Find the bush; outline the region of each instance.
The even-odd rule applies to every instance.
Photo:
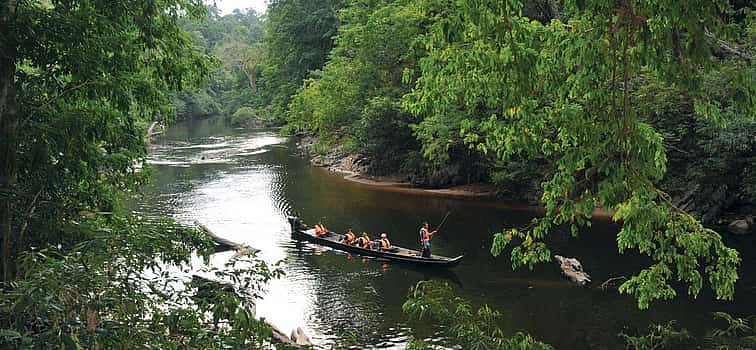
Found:
[[[552,350],[552,346],[535,340],[529,335],[519,332],[509,337],[495,324],[502,314],[485,305],[475,310],[468,301],[454,295],[448,283],[430,280],[420,282],[410,290],[410,295],[402,308],[412,321],[430,323],[443,327],[443,331],[446,338],[443,345],[457,348],[477,350],[484,349]],[[425,342],[412,338],[408,344],[408,348],[417,350],[430,349]]]
[[[241,107],[231,116],[230,121],[230,125],[237,127],[257,127],[261,125],[260,121],[258,119],[256,112],[253,108],[249,107]]]
[[[76,228],[91,237],[64,251],[54,247],[22,253],[19,265],[23,275],[20,279],[4,286],[0,298],[0,348],[43,349],[84,349],[270,348],[271,330],[267,325],[254,317],[254,306],[249,302],[259,296],[265,283],[281,274],[253,256],[232,259],[223,269],[204,269],[202,275],[210,275],[233,287],[215,290],[210,298],[203,298],[208,288],[185,283],[188,276],[179,272],[188,268],[195,252],[207,260],[213,251],[213,243],[207,235],[197,230],[179,226],[168,220],[145,222],[141,218],[117,215],[110,218],[83,218]]]

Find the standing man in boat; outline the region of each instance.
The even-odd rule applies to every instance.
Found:
[[[420,240],[422,252],[422,257],[430,258],[431,254],[431,239],[434,234],[437,233],[437,230],[431,231],[429,229],[429,225],[427,222],[423,222],[422,226],[419,233],[420,235]]]

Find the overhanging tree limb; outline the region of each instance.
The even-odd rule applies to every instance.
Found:
[[[713,53],[715,56],[722,57],[728,57],[735,56],[749,63],[751,63],[753,59],[748,53],[738,50],[735,45],[723,40],[718,38],[707,28],[705,28],[704,33],[707,43],[714,48]]]

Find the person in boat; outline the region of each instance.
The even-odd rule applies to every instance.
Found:
[[[370,249],[370,246],[371,242],[369,237],[366,232],[362,232],[361,237],[359,237],[357,242],[359,246],[365,249]]]
[[[352,228],[349,228],[347,232],[341,242],[345,244],[351,245],[354,244],[357,240],[357,238],[355,234],[353,233]]]
[[[427,222],[423,222],[422,226],[419,233],[420,235],[420,240],[422,252],[422,257],[429,258],[431,257],[431,239],[434,234],[437,233],[437,230],[431,231],[429,229],[429,225]]]
[[[383,252],[391,250],[392,248],[391,244],[387,237],[387,233],[382,233],[380,237],[381,237],[379,241],[380,245],[380,250]]]
[[[329,231],[325,226],[320,223],[316,224],[315,225],[315,236],[318,237],[326,235]]]

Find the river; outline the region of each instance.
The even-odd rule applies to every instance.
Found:
[[[475,198],[453,198],[426,194],[391,192],[378,187],[351,182],[324,169],[314,167],[296,153],[295,141],[279,136],[276,131],[232,129],[218,118],[178,123],[154,141],[150,154],[151,182],[136,199],[137,210],[147,214],[168,215],[188,224],[197,219],[219,235],[261,250],[260,256],[268,262],[283,260],[284,277],[269,283],[265,297],[257,304],[257,313],[288,333],[299,325],[316,344],[329,348],[348,332],[355,332],[360,348],[402,349],[410,332],[401,309],[409,288],[424,279],[446,279],[458,294],[476,305],[487,304],[502,312],[501,327],[507,332],[524,331],[560,349],[602,349],[623,348],[618,333],[645,329],[649,323],[675,320],[696,335],[717,325],[711,312],[724,311],[740,316],[756,313],[756,260],[753,237],[726,237],[731,246],[751,248],[744,254],[735,302],[716,301],[707,289],[696,299],[683,294],[672,301],[654,303],[650,310],[638,310],[633,298],[597,288],[607,278],[630,274],[648,262],[644,257],[627,253],[619,256],[616,249],[616,226],[601,221],[572,238],[566,230],[552,232],[548,242],[553,254],[579,258],[595,283],[582,289],[563,280],[555,264],[541,264],[533,270],[511,270],[508,256],[493,258],[489,252],[492,233],[506,227],[528,223],[534,212],[514,209],[495,200]],[[417,246],[417,227],[424,219],[436,224],[447,212],[452,212],[442,231],[433,239],[434,254],[450,256],[465,254],[463,263],[449,272],[437,272],[360,258],[307,243],[292,241],[286,215],[296,210],[307,224],[322,220],[331,229],[342,232],[348,227],[371,233],[388,232],[393,244],[410,247]],[[232,252],[214,254],[212,264],[223,264]]]

